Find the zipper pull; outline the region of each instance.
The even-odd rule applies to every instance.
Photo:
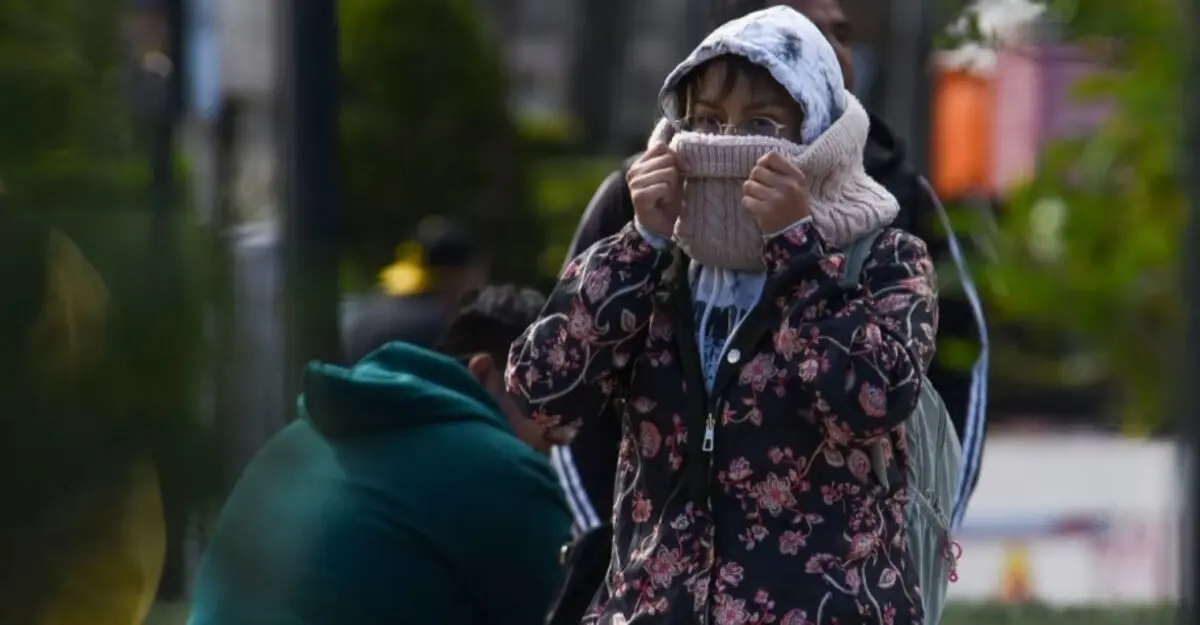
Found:
[[[705,432],[702,447],[702,451],[711,453],[714,449],[715,427],[715,420],[711,413],[707,417],[705,428]]]

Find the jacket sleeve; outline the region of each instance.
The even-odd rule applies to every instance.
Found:
[[[545,428],[547,440],[553,444],[569,444],[582,419],[601,414],[620,381],[622,374],[643,344],[654,307],[654,294],[673,255],[650,245],[630,222],[621,232],[592,246],[567,266],[540,317],[512,345],[506,375],[509,392],[526,403],[531,417]]]
[[[624,167],[614,171],[601,183],[588,205],[578,225],[564,263],[564,268],[572,260],[599,241],[618,233],[634,216],[632,201],[625,177],[628,163]]]
[[[839,285],[839,276],[846,260],[844,254],[827,248],[810,223],[801,224],[768,240],[765,255],[771,270],[797,276],[786,306],[790,313],[775,338],[776,348],[789,359],[801,393],[812,400],[815,415],[837,441],[879,437],[906,420],[917,404],[924,375],[934,354],[937,325],[936,281],[932,261],[923,241],[899,229],[888,229],[878,238],[863,271],[862,286],[855,292],[848,292]]]

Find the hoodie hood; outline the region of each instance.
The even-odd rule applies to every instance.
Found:
[[[324,435],[331,438],[355,436],[382,431],[459,421],[476,421],[488,423],[506,431],[509,427],[501,408],[465,367],[452,358],[407,343],[390,342],[367,356],[350,368],[326,363],[310,363],[304,371],[304,392],[299,399],[301,413]]]
[[[755,12],[722,25],[705,38],[693,52],[669,74],[660,92],[660,105],[665,118],[672,122],[679,122],[684,112],[677,96],[677,88],[681,80],[699,66],[715,58],[726,55],[740,56],[767,69],[772,76],[802,107],[805,117],[801,130],[801,143],[810,144],[842,115],[847,105],[843,78],[834,50],[820,30],[807,18],[790,7],[778,6]]]
[[[864,154],[871,126],[869,115],[845,87],[834,49],[813,23],[795,10],[780,6],[752,13],[717,28],[667,77],[660,95],[665,118],[656,126],[649,143],[668,141],[691,169],[682,209],[674,234],[686,253],[705,266],[746,271],[761,270],[761,234],[740,205],[741,186],[762,153],[779,152],[804,172],[809,187],[813,222],[826,242],[840,249],[865,234],[888,226],[900,212],[896,198],[864,172]],[[784,139],[675,132],[682,112],[677,95],[679,82],[705,62],[724,55],[738,55],[763,68],[795,99],[805,112],[799,144]]]

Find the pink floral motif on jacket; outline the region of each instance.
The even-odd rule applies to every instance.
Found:
[[[762,251],[775,288],[761,306],[767,320],[751,349],[730,354],[710,394],[684,365],[686,329],[678,327],[663,294],[677,272],[677,259],[648,245],[632,226],[592,247],[566,269],[543,315],[513,346],[507,373],[509,390],[525,399],[552,442],[567,442],[582,419],[599,418],[608,401],[624,398],[624,441],[618,464],[613,563],[587,624],[848,625],[861,623],[896,625],[922,622],[920,595],[904,532],[907,494],[904,423],[916,405],[924,372],[933,356],[937,317],[934,269],[924,243],[906,232],[888,228],[878,238],[863,270],[862,287],[851,292],[838,285],[845,256],[827,247],[807,222],[771,238]],[[882,441],[890,490],[875,480],[868,448]],[[707,471],[708,497],[698,501],[687,479],[689,465]],[[715,426],[711,453],[693,444],[707,417]],[[710,413],[693,415],[702,395]]]

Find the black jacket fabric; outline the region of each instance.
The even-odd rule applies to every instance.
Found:
[[[547,427],[547,440],[566,442],[582,422],[610,417],[601,411],[613,396],[627,399],[616,481],[619,486],[610,572],[582,623],[590,625],[625,623],[692,625],[696,623],[809,622],[828,624],[885,621],[898,625],[924,622],[916,572],[909,554],[903,508],[909,497],[905,468],[910,460],[901,425],[913,413],[935,345],[931,332],[938,312],[932,263],[925,244],[905,230],[884,228],[869,252],[857,286],[845,288],[830,263],[841,262],[807,221],[764,240],[762,255],[766,280],[761,299],[743,320],[709,383],[700,364],[691,288],[680,270],[688,262],[680,250],[657,250],[629,224],[576,259],[562,275],[539,319],[513,344],[507,371],[508,389],[526,402],[534,421]],[[881,443],[888,483],[873,478],[868,448]]]
[[[570,447],[555,449],[552,459],[566,489],[576,519],[575,532],[582,533],[610,521],[613,503],[613,486],[621,437],[620,406],[612,409],[612,418],[586,420]],[[871,116],[871,128],[864,157],[867,173],[891,192],[899,202],[901,210],[892,226],[915,234],[926,242],[932,255],[939,263],[951,259],[949,243],[937,215],[938,200],[927,183],[907,165],[904,143],[878,118]],[[977,375],[948,366],[936,356],[928,376],[946,403],[964,447],[963,489],[955,513],[956,520],[960,520],[967,501],[977,482],[986,430],[986,388],[971,390]],[[625,176],[636,154],[603,181],[581,219],[564,265],[597,242],[619,232],[633,217],[633,207]],[[970,303],[953,289],[942,288],[944,294],[939,301],[939,342],[950,340],[981,342],[981,332]],[[942,283],[954,280],[947,272],[942,272]]]

